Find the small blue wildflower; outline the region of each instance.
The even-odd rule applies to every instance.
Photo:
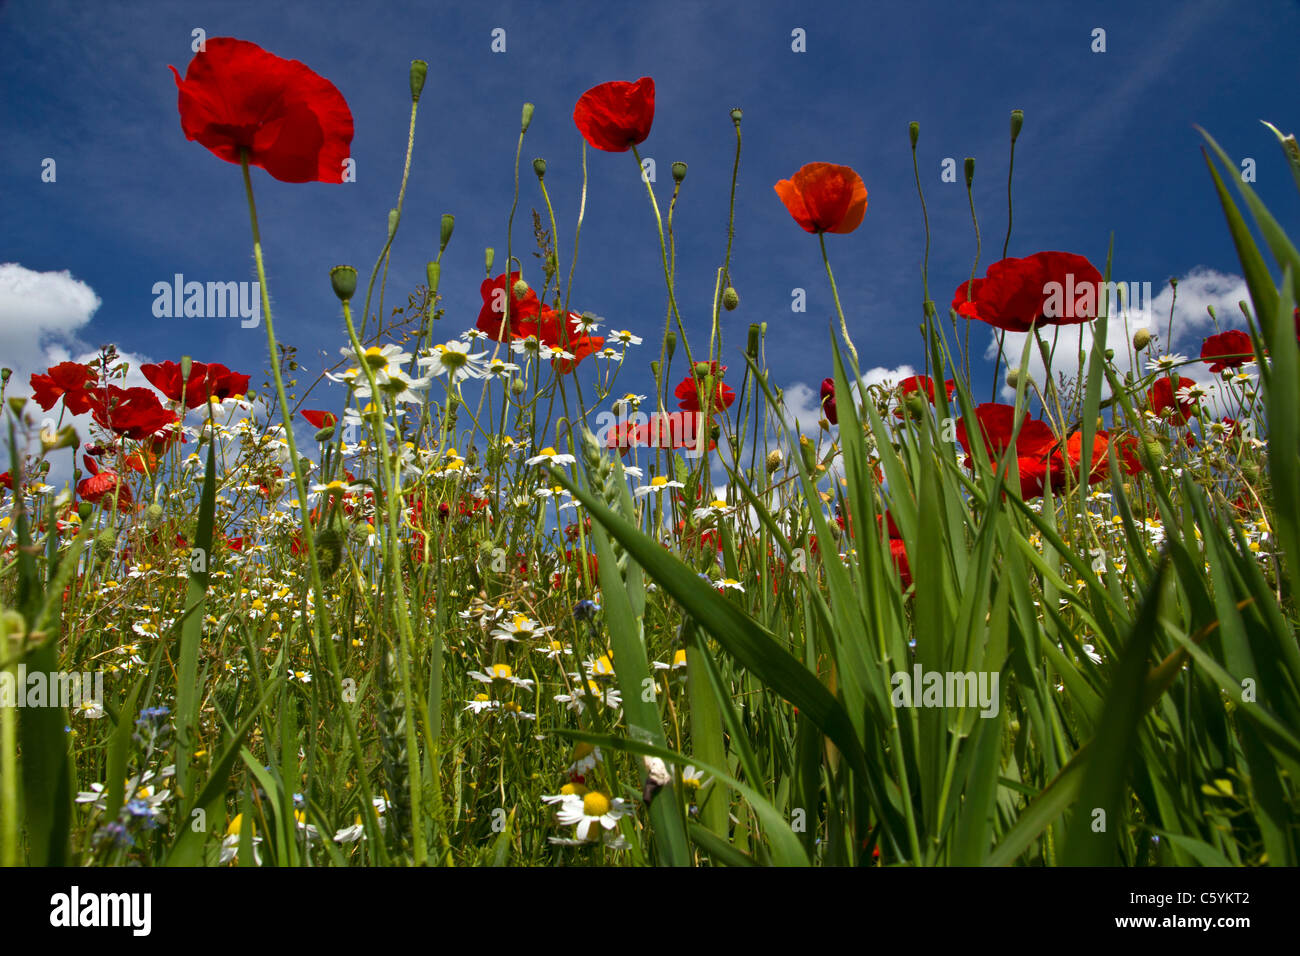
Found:
[[[576,603],[573,610],[574,617],[579,620],[592,620],[601,609],[599,605],[592,601],[584,598]]]

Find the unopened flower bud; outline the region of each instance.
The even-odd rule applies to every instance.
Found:
[[[665,336],[665,351],[667,359],[671,360],[674,354],[676,345],[677,337],[675,332],[669,331]]]
[[[919,123],[914,121],[909,124],[909,135],[911,146],[915,149],[919,138]]]
[[[512,287],[512,291],[513,295],[516,300],[523,300],[529,291],[529,285],[522,279],[518,279]]]
[[[766,459],[766,470],[769,475],[777,471],[780,467],[782,463],[782,454],[780,449],[773,449],[768,455]]]
[[[107,558],[112,556],[115,550],[117,534],[115,530],[107,528],[98,533],[94,541],[93,549],[96,555],[101,558]]]
[[[445,249],[449,243],[453,233],[455,218],[453,214],[443,214],[441,218],[440,233],[440,251]]]
[[[426,80],[428,69],[427,61],[416,59],[411,62],[409,75],[410,89],[413,102],[418,102]]]
[[[511,393],[517,396],[522,395],[526,389],[526,382],[521,378],[514,378],[511,382]]]
[[[316,431],[315,438],[315,442],[322,443],[332,440],[336,430],[334,425],[328,425]]]
[[[1150,343],[1152,339],[1152,335],[1148,329],[1144,328],[1140,328],[1135,331],[1133,338],[1133,344],[1135,351],[1139,352],[1146,348]]]
[[[723,307],[728,311],[734,311],[739,305],[739,297],[737,292],[733,287],[729,286],[723,291],[722,301]]]
[[[491,247],[487,247],[485,250],[485,271],[490,275],[493,267],[495,255],[495,250]]]
[[[975,159],[972,157],[967,157],[964,162],[965,181],[968,188],[972,186],[975,168]]]
[[[527,131],[531,123],[534,111],[534,104],[530,103],[525,103],[522,108],[521,123],[521,133]]]
[[[387,236],[390,240],[394,237],[397,230],[400,219],[400,212],[395,208],[389,210],[387,225]]]
[[[1019,379],[1018,370],[1010,367],[1007,372],[1005,379],[1006,385],[1013,389],[1017,387]]]
[[[1015,109],[1011,114],[1010,125],[1011,141],[1014,145],[1019,135],[1023,124],[1024,117],[1023,110]]]

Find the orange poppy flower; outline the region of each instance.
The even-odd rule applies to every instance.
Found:
[[[818,162],[805,165],[789,180],[781,180],[773,186],[790,214],[803,229],[811,233],[850,233],[862,223],[867,205],[867,190],[861,177],[850,167]]]

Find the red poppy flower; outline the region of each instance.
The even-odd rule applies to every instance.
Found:
[[[277,57],[251,42],[225,37],[206,39],[205,48],[191,60],[183,81],[175,67],[170,66],[179,90],[178,105],[183,130],[188,140],[197,141],[225,161],[240,164],[242,151],[247,150],[249,164],[261,167],[278,181],[342,183],[344,161],[350,157],[354,122],[346,100],[334,85],[298,61]]]
[[[610,152],[625,152],[644,141],[648,136],[653,122],[655,106],[655,84],[651,77],[642,77],[634,83],[623,81],[608,82],[587,90],[578,100],[573,115],[575,124],[587,143],[594,148]]]
[[[1051,461],[1051,477],[1053,488],[1064,488],[1069,482],[1066,477],[1067,462],[1072,481],[1076,483],[1083,455],[1083,436],[1081,432],[1075,432],[1067,438],[1064,460],[1059,449],[1053,453]],[[1108,450],[1110,438],[1106,431],[1099,431],[1094,434],[1093,446],[1088,481],[1089,485],[1104,481],[1109,475],[1109,465]]]
[[[820,392],[820,402],[823,413],[830,424],[834,425],[838,424],[834,378],[827,378],[822,381]]]
[[[483,302],[476,324],[477,328],[496,341],[504,341],[504,324],[507,294],[513,295],[513,288],[521,277],[520,272],[511,272],[508,279],[505,273],[492,279],[485,279],[481,285],[481,295]],[[536,321],[541,311],[541,305],[534,291],[530,287],[523,297],[513,296],[509,306],[511,336],[516,338],[535,333]]]
[[[150,439],[179,421],[178,417],[164,408],[154,392],[148,388],[136,387],[125,389],[110,384],[106,389],[91,392],[91,410],[94,420],[100,425],[126,437],[139,441]]]
[[[117,506],[119,511],[130,511],[133,501],[130,489],[120,478],[117,473],[110,471],[103,471],[82,480],[77,487],[77,493],[84,500],[97,504],[106,497],[111,500],[117,494]]]
[[[335,425],[338,419],[336,415],[328,411],[305,409],[300,411],[301,416],[310,424],[318,430]]]
[[[827,232],[844,234],[854,231],[863,220],[867,206],[867,190],[860,176],[851,167],[819,162],[804,165],[791,179],[777,182],[774,188],[796,222],[806,231],[814,234]]]
[[[1022,498],[1027,500],[1041,494],[1049,476],[1049,458],[1056,443],[1055,435],[1045,423],[1034,419],[1025,419],[1013,445],[1011,439],[1015,418],[1014,406],[986,402],[975,409],[977,422],[991,466],[997,468],[1004,453],[1014,447],[1020,479]],[[967,467],[971,466],[971,448],[964,417],[957,421],[957,437],[967,456]]]
[[[62,396],[68,413],[76,415],[83,414],[90,410],[90,397],[87,387],[98,378],[94,371],[88,366],[73,362],[63,362],[48,368],[46,374],[32,374],[30,380],[34,400],[47,412]]]
[[[1208,337],[1204,340],[1200,355],[1202,361],[1210,364],[1209,372],[1216,374],[1227,368],[1236,368],[1254,359],[1253,343],[1249,335],[1241,330],[1229,330]]]
[[[1176,392],[1196,383],[1193,379],[1184,375],[1179,377],[1176,389],[1171,377],[1157,379],[1148,393],[1148,400],[1151,411],[1158,416],[1163,417],[1167,411],[1171,412],[1175,423],[1186,424],[1189,418],[1196,414],[1198,406],[1195,401],[1176,401]]]
[[[189,379],[182,379],[180,364],[168,361],[159,364],[153,363],[141,365],[141,374],[171,401],[176,402],[184,401],[187,408],[192,409],[204,404],[211,398],[221,400],[244,393],[247,389],[250,376],[236,374],[221,363],[191,362]]]
[[[711,412],[721,412],[731,407],[736,398],[735,391],[721,381],[727,366],[719,366],[717,362],[710,362],[707,371],[702,374],[697,370],[696,374],[686,376],[676,388],[674,394],[679,400],[679,408],[686,411],[701,412],[702,408],[700,402],[700,394],[704,386],[706,378],[711,378],[714,384],[714,391]]]
[[[9,471],[6,471],[0,474],[0,486],[12,490],[13,484],[12,477]]]
[[[904,399],[914,392],[924,393],[931,405],[935,403],[935,387],[934,382],[930,377],[922,375],[915,375],[902,379],[899,383],[898,387]],[[944,383],[947,396],[950,401],[955,391],[955,380],[949,379]],[[896,418],[901,419],[905,417],[904,410],[900,407],[893,410]]]
[[[1130,434],[1125,434],[1113,442],[1122,472],[1127,476],[1132,476],[1140,473],[1145,469],[1137,454],[1137,447],[1138,439],[1136,435]]]
[[[1007,258],[991,264],[984,277],[961,283],[954,293],[952,308],[961,315],[979,320],[1008,331],[1027,332],[1036,325],[1062,325],[1083,323],[1096,317],[1101,275],[1085,257],[1064,252],[1047,251],[1021,259]]]
[[[574,356],[574,360],[556,359],[551,363],[559,374],[568,374],[587,356],[604,348],[605,338],[598,336],[589,336],[575,332],[572,325],[567,329],[561,318],[561,313],[543,306],[540,310],[536,322],[522,322],[514,334],[515,338],[536,335],[542,343],[552,348],[565,350]],[[568,312],[570,322],[581,317],[578,313]]]

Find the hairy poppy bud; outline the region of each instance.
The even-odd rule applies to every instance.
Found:
[[[320,429],[316,432],[314,440],[319,443],[328,442],[335,436],[335,425],[329,425]]]
[[[485,270],[490,275],[493,267],[495,255],[495,250],[491,247],[487,247],[485,250]]]
[[[394,237],[397,230],[400,219],[400,213],[395,207],[388,212],[387,229],[387,236],[390,240]]]
[[[1005,380],[1007,386],[1011,388],[1016,388],[1019,380],[1018,369],[1010,368],[1007,372]]]
[[[521,133],[527,131],[531,123],[534,111],[534,104],[530,103],[525,103],[522,108],[521,123]]]
[[[428,65],[426,61],[417,59],[412,61],[409,75],[410,89],[413,102],[418,102],[427,77]]]
[[[914,121],[909,124],[909,135],[911,146],[915,149],[919,138],[919,123]]]
[[[349,302],[355,293],[357,280],[357,273],[354,267],[347,265],[340,265],[330,269],[330,279],[334,292],[341,302]]]
[[[515,300],[523,300],[526,296],[529,290],[528,284],[524,280],[520,279],[513,284],[512,289]]]
[[[1014,145],[1019,135],[1023,124],[1024,115],[1023,110],[1017,109],[1012,111],[1010,122],[1011,141]]]
[[[675,332],[669,331],[665,337],[665,349],[667,358],[671,359],[675,351],[677,337]]]
[[[768,455],[766,459],[766,470],[769,475],[775,472],[780,468],[782,461],[782,454],[780,449],[773,449]]]
[[[115,530],[106,528],[98,533],[95,538],[93,547],[96,555],[101,558],[107,558],[113,555],[115,550],[117,534]]]
[[[728,311],[734,311],[739,305],[739,297],[737,292],[733,287],[729,286],[723,291],[722,302],[724,308]]]
[[[1152,335],[1148,329],[1144,328],[1140,328],[1135,331],[1133,338],[1133,344],[1135,351],[1141,351],[1149,345],[1152,339]]]
[[[440,241],[440,251],[445,249],[449,243],[453,233],[455,218],[452,214],[443,214],[441,218]]]

